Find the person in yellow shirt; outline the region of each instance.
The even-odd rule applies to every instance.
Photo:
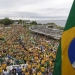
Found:
[[[26,73],[25,72],[26,70],[23,65],[22,72]]]
[[[39,69],[40,68],[40,64],[37,64],[36,67],[36,69]]]
[[[54,53],[53,56],[54,60],[56,57],[56,55]]]
[[[29,75],[29,72],[25,72],[25,75]]]
[[[0,75],[1,75],[2,71],[3,71],[2,66],[0,66]]]
[[[35,71],[33,74],[34,75],[36,75]]]
[[[36,55],[34,59],[37,61],[38,59],[38,57]]]
[[[6,69],[6,64],[4,62],[2,65],[3,70],[4,69]]]
[[[41,72],[44,72],[45,70],[45,68],[43,67],[41,67]]]
[[[28,69],[31,69],[32,66],[30,65],[28,65]]]
[[[43,59],[41,62],[42,66],[43,65],[45,64],[45,60]]]
[[[32,67],[35,67],[37,65],[34,63],[33,62]]]
[[[37,71],[37,75],[41,75],[43,74],[39,71],[38,73]]]

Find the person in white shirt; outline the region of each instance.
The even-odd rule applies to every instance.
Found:
[[[8,73],[7,69],[4,69],[3,72],[4,75],[9,75],[9,71]]]
[[[10,71],[10,66],[7,66],[6,68],[9,73]]]

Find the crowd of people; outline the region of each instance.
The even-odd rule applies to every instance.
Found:
[[[33,32],[29,31],[29,27],[23,27],[20,25],[11,25],[10,28],[6,28],[0,29],[0,74],[9,75],[52,75],[53,70],[56,56],[57,50],[59,44],[59,40],[56,40],[44,35],[41,35],[37,33],[31,33]]]

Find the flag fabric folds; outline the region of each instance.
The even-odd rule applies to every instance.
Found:
[[[74,1],[69,15],[65,26],[64,31],[62,34],[61,40],[60,41],[60,45],[59,45],[56,57],[56,61],[55,62],[53,75],[75,75],[75,0]]]

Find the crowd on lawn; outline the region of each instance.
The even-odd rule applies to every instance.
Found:
[[[0,29],[0,75],[52,75],[53,70],[56,56],[57,50],[59,44],[59,40],[56,40],[51,38],[47,36],[36,33],[32,33],[31,30],[30,32],[28,27],[25,27],[25,28],[20,25],[11,25],[13,26],[9,26],[11,27],[9,28]]]

